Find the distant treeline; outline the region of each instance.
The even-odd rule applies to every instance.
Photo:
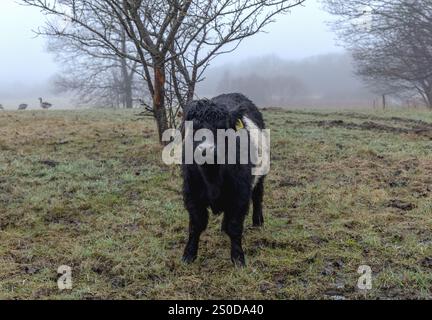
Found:
[[[251,59],[235,65],[230,64],[215,68],[209,70],[205,81],[201,83],[198,89],[199,94],[205,96],[213,96],[225,92],[241,92],[247,95],[261,106],[300,107],[342,107],[373,106],[374,100],[378,101],[378,97],[370,92],[353,73],[351,57],[347,54],[329,54],[296,61],[285,60],[274,56],[268,56]]]

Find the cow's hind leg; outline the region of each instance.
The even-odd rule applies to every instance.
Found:
[[[253,226],[256,227],[262,227],[264,224],[264,220],[262,207],[264,191],[264,177],[260,177],[258,182],[253,191],[252,197],[253,205]]]
[[[203,231],[207,228],[208,222],[208,210],[205,208],[196,209],[191,207],[189,210],[190,223],[189,221],[189,237],[188,242],[186,246],[182,260],[186,263],[191,263],[196,260],[199,246],[200,237]]]
[[[238,266],[242,267],[246,265],[245,259],[244,252],[242,248],[242,239],[244,226],[244,222],[247,212],[247,207],[246,209],[235,211],[229,211],[225,213],[224,222],[224,230],[230,238],[231,242],[231,259],[234,264]]]

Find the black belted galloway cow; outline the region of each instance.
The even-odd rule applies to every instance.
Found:
[[[265,128],[263,117],[257,107],[245,96],[236,93],[222,95],[209,100],[200,100],[189,103],[185,110],[184,119],[185,123],[193,124],[192,134],[204,129],[213,134],[214,140],[194,141],[188,152],[197,153],[212,158],[213,162],[199,163],[195,160],[187,164],[185,160],[188,148],[184,147],[182,171],[184,183],[183,193],[185,206],[189,214],[189,238],[184,252],[183,261],[187,263],[193,262],[197,257],[200,235],[208,226],[209,208],[215,214],[223,214],[222,230],[231,238],[231,259],[234,264],[240,266],[245,266],[245,258],[242,246],[242,239],[245,219],[248,213],[251,201],[253,205],[253,226],[262,227],[264,222],[262,205],[263,199],[265,173],[253,174],[258,164],[252,160],[249,150],[253,147],[262,152],[268,151],[268,144],[264,141],[258,146],[259,141],[253,131],[262,132]],[[227,132],[242,133],[246,136],[249,146],[246,161],[240,161],[240,136],[235,137],[235,154],[231,159],[227,152],[229,143],[227,137],[218,136],[218,129]],[[228,160],[236,159],[234,164]],[[264,161],[269,161],[263,157]]]

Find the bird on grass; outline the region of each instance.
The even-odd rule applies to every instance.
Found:
[[[44,109],[48,109],[52,107],[52,104],[47,102],[44,102],[42,98],[39,98],[41,108]]]
[[[0,110],[4,110],[3,106],[4,105],[0,104]]]
[[[18,110],[26,110],[28,108],[28,104],[20,104],[18,108]]]

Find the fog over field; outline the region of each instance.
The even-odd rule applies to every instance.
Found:
[[[197,93],[199,97],[216,95],[221,92],[241,91],[249,95],[262,106],[307,107],[331,106],[336,107],[371,106],[373,98],[353,75],[350,64],[350,59],[341,48],[336,45],[335,36],[326,23],[333,18],[323,11],[318,1],[310,0],[304,6],[296,8],[294,13],[279,17],[275,23],[266,27],[266,32],[245,40],[236,51],[216,58],[207,71],[205,81],[201,83]],[[24,103],[29,104],[29,108],[39,108],[39,96],[54,104],[56,108],[71,108],[78,104],[76,100],[71,100],[68,94],[60,93],[54,85],[54,79],[65,72],[62,68],[62,63],[55,61],[54,55],[47,51],[47,39],[35,35],[34,31],[43,24],[46,18],[36,9],[20,5],[12,0],[3,0],[0,4],[0,29],[14,31],[0,33],[0,43],[4,44],[0,56],[0,102],[6,109],[16,109],[19,104]],[[276,82],[280,88],[279,92],[268,93],[272,98],[263,98],[266,92],[257,89],[262,81],[269,83]],[[249,78],[248,83],[239,80]],[[225,80],[231,80],[231,85]]]
[[[55,95],[52,91],[51,80],[54,75],[60,70],[60,66],[55,63],[52,56],[46,50],[46,39],[36,36],[34,32],[44,22],[45,18],[38,10],[20,5],[15,0],[2,0],[0,4],[0,41],[1,45],[0,58],[0,103],[6,108],[16,109],[19,104],[24,103],[29,104],[30,108],[39,106],[38,98],[43,97],[55,103],[60,107],[64,107],[68,106],[68,99],[64,97]]]
[[[242,92],[261,106],[286,107],[360,107],[373,106],[373,101],[376,97],[365,86],[362,82],[353,76],[352,61],[351,57],[345,53],[338,53],[315,56],[296,60],[283,59],[275,55],[266,56],[255,58],[250,58],[242,62],[228,64],[209,70],[207,78],[198,88],[200,94],[210,97],[225,92]]]
[[[268,311],[290,311],[292,305],[266,303],[270,300],[347,300],[432,299],[432,0],[0,0],[0,300],[146,300],[159,306],[160,316],[231,316],[269,318]],[[245,307],[262,307],[262,312],[244,311]]]

